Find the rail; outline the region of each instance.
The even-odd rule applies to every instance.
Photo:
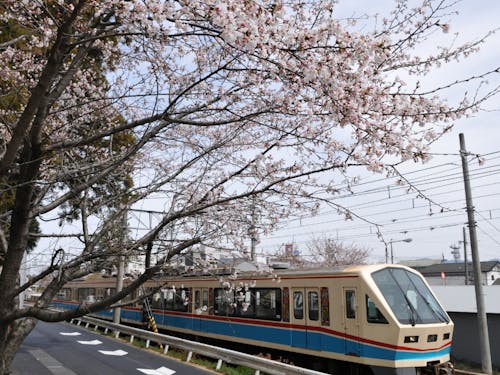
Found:
[[[74,318],[72,322],[76,321],[79,326],[84,322],[87,329],[92,324],[95,330],[100,327],[105,329],[105,334],[110,330],[114,332],[116,339],[122,334],[130,337],[131,344],[136,337],[146,341],[146,348],[153,342],[164,345],[164,354],[168,351],[170,346],[183,350],[188,352],[187,358],[187,362],[190,361],[193,353],[217,360],[217,365],[216,369],[220,370],[223,362],[235,365],[241,365],[255,370],[256,375],[263,373],[274,375],[325,375],[325,373],[299,367],[248,354],[209,345],[162,334],[146,331],[136,328],[114,323],[91,317]]]

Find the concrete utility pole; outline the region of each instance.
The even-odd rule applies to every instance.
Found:
[[[125,209],[123,215],[121,239],[121,247],[119,250],[117,270],[116,289],[116,293],[122,292],[123,287],[123,283],[125,264],[125,258],[122,252],[125,244],[126,234],[128,224],[127,219],[127,209]],[[121,323],[120,322],[121,310],[120,306],[113,309],[113,322],[117,324]]]
[[[467,228],[463,227],[463,238],[464,256],[465,275],[465,285],[468,285],[468,281],[469,276],[468,269],[468,265],[467,248],[466,229]]]
[[[469,234],[471,250],[477,309],[480,347],[482,364],[482,371],[487,374],[492,374],[492,364],[487,321],[481,275],[481,267],[478,249],[476,231],[476,223],[474,215],[474,209],[471,190],[466,147],[463,133],[459,133],[460,147],[460,151],[462,163],[464,182],[468,220]]]

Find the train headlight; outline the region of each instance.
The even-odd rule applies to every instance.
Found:
[[[419,339],[419,336],[405,336],[404,341],[406,343],[417,343]]]

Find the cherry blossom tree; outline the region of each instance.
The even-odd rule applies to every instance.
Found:
[[[348,244],[328,236],[323,236],[321,237],[313,237],[307,246],[308,250],[308,264],[312,266],[333,267],[360,264],[365,264],[371,250],[359,246],[354,243]]]
[[[344,179],[347,169],[357,166],[383,173],[386,159],[426,161],[428,146],[450,128],[454,120],[473,112],[498,89],[481,83],[499,69],[458,78],[440,87],[422,88],[418,79],[442,65],[477,52],[484,39],[461,45],[440,46],[433,52],[420,55],[418,47],[436,33],[447,32],[452,2],[425,0],[414,6],[403,0],[396,1],[394,10],[383,19],[377,18],[367,27],[362,19],[336,19],[336,1],[222,0],[177,1],[157,0],[4,0],[0,5],[0,188],[14,200],[0,212],[0,255],[3,266],[0,277],[0,374],[7,373],[15,352],[38,320],[58,321],[106,308],[123,298],[167,265],[172,257],[198,244],[217,249],[228,246],[243,249],[249,214],[256,211],[259,222],[252,225],[263,231],[272,230],[279,220],[301,210],[316,210],[320,202],[328,202],[349,216],[349,208],[335,205],[336,178]],[[47,308],[64,283],[100,269],[117,255],[144,256],[144,271],[120,293],[69,312],[54,312]],[[80,222],[81,231],[73,234],[81,243],[81,251],[68,257],[68,249],[54,248],[52,259],[45,269],[21,285],[19,273],[23,257],[33,236],[52,236],[42,225],[39,233],[30,233],[30,222],[48,220]],[[108,234],[118,232],[125,210],[151,198],[161,198],[163,216],[147,233],[122,241]],[[44,277],[52,280],[33,306],[18,307],[18,295]],[[473,82],[478,89],[454,103],[446,103],[446,89]],[[162,251],[153,262],[152,251]]]

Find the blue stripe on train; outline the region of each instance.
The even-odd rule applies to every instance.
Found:
[[[265,342],[305,348],[342,354],[347,353],[357,353],[361,357],[386,360],[425,360],[443,356],[450,353],[450,346],[434,351],[420,352],[408,351],[385,348],[351,340],[325,333],[275,327],[254,325],[228,321],[218,321],[173,315],[154,314],[156,322],[160,325],[205,332],[215,333],[228,336],[261,341],[265,337]]]

